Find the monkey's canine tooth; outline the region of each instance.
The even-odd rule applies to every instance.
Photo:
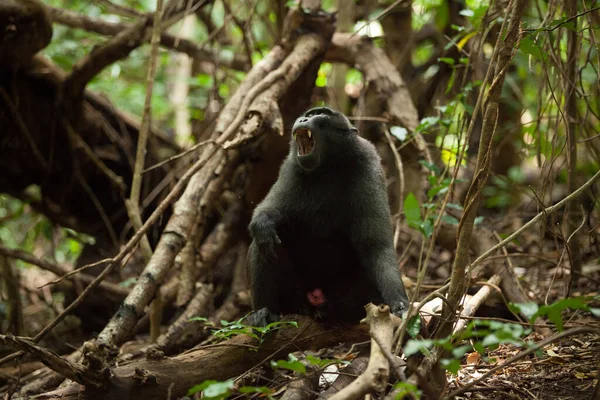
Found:
[[[311,138],[312,137],[312,133],[309,129],[308,131],[308,138]]]

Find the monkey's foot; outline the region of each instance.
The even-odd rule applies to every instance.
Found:
[[[254,326],[263,327],[273,322],[277,322],[280,318],[278,314],[273,313],[266,307],[265,307],[251,313],[247,318],[247,325]]]

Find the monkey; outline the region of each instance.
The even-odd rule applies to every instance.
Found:
[[[281,165],[278,178],[262,202],[255,208],[248,229],[252,239],[247,258],[247,270],[254,313],[250,314],[248,321],[252,325],[264,325],[278,320],[281,314],[303,314],[333,322],[358,323],[364,316],[364,306],[370,302],[389,305],[392,312],[400,317],[408,307],[408,300],[399,269],[393,239],[392,221],[381,160],[373,144],[358,135],[358,131],[343,114],[326,107],[317,107],[307,111],[294,122],[289,153]]]

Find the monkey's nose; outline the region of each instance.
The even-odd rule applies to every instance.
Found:
[[[304,123],[309,121],[309,118],[305,117],[300,117],[302,118],[297,119],[296,123]]]

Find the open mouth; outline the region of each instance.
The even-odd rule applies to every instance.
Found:
[[[298,128],[294,133],[294,137],[298,145],[298,150],[299,148],[298,154],[301,156],[306,155],[312,152],[315,146],[315,142],[312,133],[309,129],[303,128]]]

